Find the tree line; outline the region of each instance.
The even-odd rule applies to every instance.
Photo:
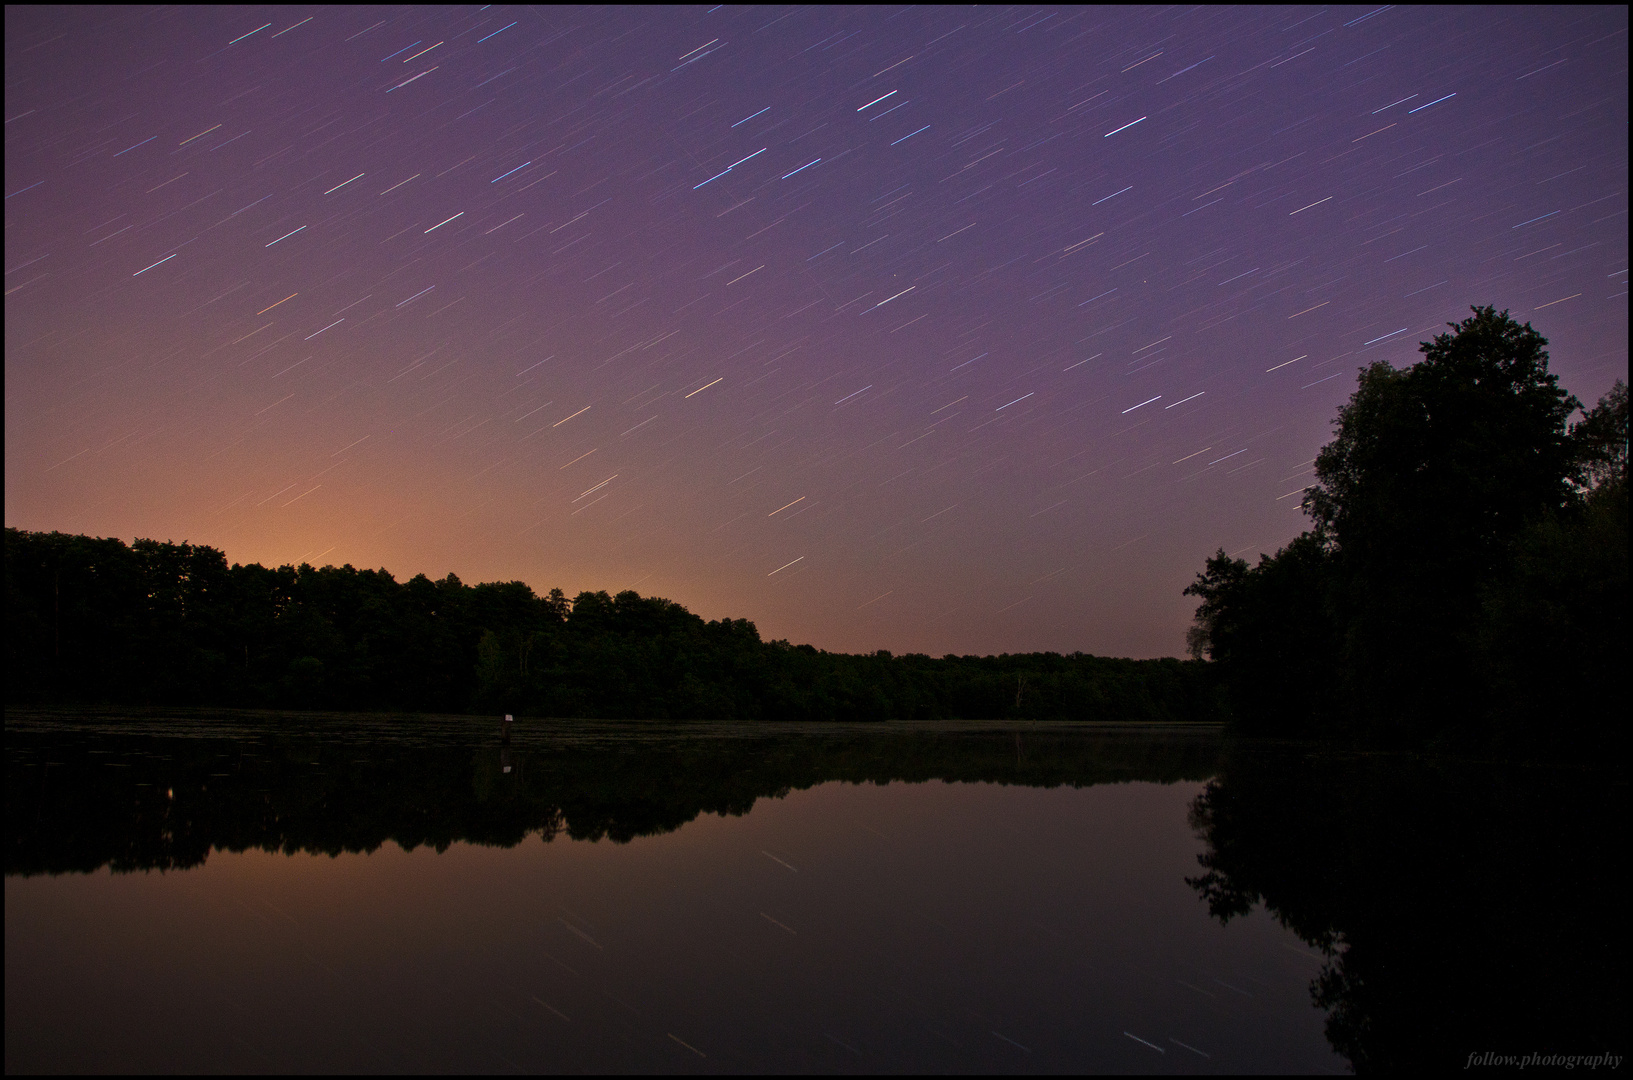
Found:
[[[981,657],[832,653],[782,640],[763,642],[753,623],[739,618],[706,621],[672,601],[625,592],[538,593],[521,581],[466,585],[453,573],[436,582],[421,574],[401,583],[383,568],[237,565],[209,546],[6,529],[7,702],[15,704],[121,704],[527,715],[596,718],[819,720],[969,719],[1184,720],[1214,719],[1214,695],[1201,662],[1033,653]]]
[[[1580,404],[1549,371],[1545,337],[1490,307],[1475,307],[1472,316],[1419,347],[1424,359],[1402,370],[1380,361],[1361,370],[1357,389],[1337,416],[1335,438],[1320,451],[1302,506],[1314,525],[1254,567],[1219,550],[1185,592],[1201,598],[1190,637],[1192,655],[1211,658],[1231,721],[1240,732],[1277,735],[1332,735],[1372,745],[1455,747],[1496,751],[1593,753],[1609,750],[1626,738],[1622,671],[1628,651],[1627,388],[1623,380],[1574,423]]]

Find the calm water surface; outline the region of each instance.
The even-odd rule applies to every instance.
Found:
[[[1392,916],[1349,912],[1364,842],[1317,833],[1352,816],[1353,762],[1326,778],[1304,758],[1292,784],[1283,756],[1245,752],[1197,729],[908,726],[876,728],[531,723],[502,749],[494,726],[456,719],[255,714],[95,717],[7,715],[6,1058],[7,1071],[1327,1071],[1458,1052],[1476,1033],[1452,1020],[1433,1030],[1375,989],[1397,971]],[[1614,1010],[1556,1033],[1575,1049],[1622,1035]],[[1576,981],[1599,953],[1570,946],[1549,961]],[[1433,898],[1418,894],[1416,920],[1437,935]],[[1312,783],[1332,805],[1286,804]],[[1472,933],[1503,930],[1468,917]]]

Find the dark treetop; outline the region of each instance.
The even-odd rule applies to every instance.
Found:
[[[1567,424],[1579,404],[1549,372],[1545,338],[1488,307],[1420,346],[1425,359],[1403,370],[1379,361],[1361,371],[1358,389],[1337,417],[1335,438],[1320,452],[1304,504],[1315,526],[1254,568],[1219,551],[1186,592],[1201,597],[1191,644],[1216,662],[1235,721],[1243,730],[1280,733],[1346,733],[1373,742],[1410,743],[1428,740],[1553,752],[1589,753],[1622,738],[1621,671],[1627,651],[1627,392],[1620,381],[1581,421]]]

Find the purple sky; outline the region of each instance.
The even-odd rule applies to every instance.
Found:
[[[1455,8],[1162,9],[6,8],[5,209],[5,523],[15,527],[212,544],[234,561],[348,563],[395,572],[664,595],[707,617],[749,617],[764,634],[846,651],[1180,653],[1193,602],[1180,594],[1210,552],[1271,552],[1305,527],[1298,495],[1362,364],[1414,362],[1418,343],[1480,303],[1506,308],[1550,339],[1553,370],[1588,403],[1627,374],[1627,9]]]

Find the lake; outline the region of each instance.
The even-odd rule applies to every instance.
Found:
[[[6,1071],[1341,1072],[1422,1062],[1461,1067],[1470,1052],[1619,1053],[1625,1045],[1622,834],[1627,785],[1616,770],[1507,767],[1224,739],[1216,729],[1142,725],[938,724],[873,726],[521,721],[504,747],[496,723],[467,718],[213,712],[9,712],[6,720]]]

